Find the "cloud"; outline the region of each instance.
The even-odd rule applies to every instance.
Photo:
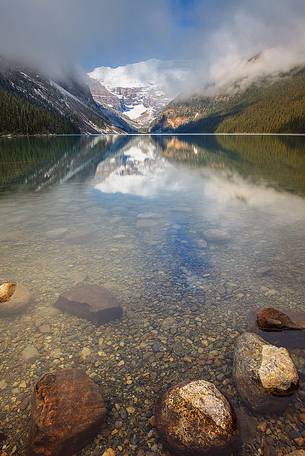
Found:
[[[172,40],[170,11],[168,5],[168,1],[157,0],[153,2],[140,0],[85,0],[0,0],[0,54],[12,58],[38,65],[48,71],[61,71],[67,64],[72,62],[76,65],[82,65],[95,60],[96,64],[106,64],[110,59],[117,60],[135,57],[141,55],[157,53]]]
[[[268,215],[275,223],[284,225],[288,223],[304,220],[305,216],[305,205],[304,198],[284,191],[280,192],[275,189],[266,186],[261,182],[253,183],[243,177],[236,172],[231,172],[219,170],[214,170],[208,169],[204,174],[205,179],[202,189],[204,196],[203,201],[209,200],[214,210],[222,211],[225,206],[235,204],[235,208],[237,212],[236,219],[239,220],[240,206],[242,204]],[[287,221],[287,212],[291,213],[291,218]],[[230,211],[234,211],[234,207],[230,207]]]
[[[219,21],[213,30],[204,28],[206,20],[204,16],[205,12],[204,6],[198,6],[197,17],[203,18],[197,26],[197,33],[193,37],[194,58],[197,63],[197,67],[193,74],[193,80],[188,83],[194,91],[199,89],[209,94],[212,90],[221,91],[230,90],[237,80],[242,81],[241,85],[245,88],[256,79],[268,75],[276,75],[281,72],[286,71],[297,65],[305,63],[305,2],[298,0],[268,0],[268,2],[261,0],[252,1],[244,0],[228,2],[218,16]]]
[[[230,87],[236,79],[243,79],[244,87],[263,74],[277,74],[305,61],[305,4],[304,0],[195,0],[5,0],[0,0],[0,55],[25,61],[44,69],[48,73],[64,73],[72,64],[92,70],[95,66],[120,65],[152,58],[193,61],[182,90],[202,91],[213,88],[217,90]],[[249,58],[260,53],[260,60],[248,62]]]

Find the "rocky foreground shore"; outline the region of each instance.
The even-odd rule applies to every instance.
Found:
[[[61,368],[43,374],[33,388],[31,403],[31,424],[26,446],[28,456],[67,456],[75,454],[102,432],[107,432],[107,416],[111,409],[116,407],[115,399],[110,398],[94,380],[94,375],[89,375],[80,368]],[[173,385],[155,399],[154,415],[146,418],[162,439],[165,454],[204,456],[212,455],[240,455],[243,442],[245,424],[240,409],[236,410],[232,404],[232,399],[204,377]],[[280,415],[289,405],[299,387],[300,380],[298,370],[287,348],[274,346],[255,333],[243,332],[232,345],[233,367],[231,375],[244,406],[250,414],[263,417],[271,412]],[[78,283],[71,289],[63,293],[55,303],[54,307],[92,322],[98,326],[123,316],[122,306],[108,290],[102,287],[86,283]],[[13,315],[25,310],[31,301],[30,292],[25,286],[13,282],[0,284],[0,314]],[[287,315],[274,309],[267,308],[257,310],[257,327],[266,331],[302,330],[302,324],[291,320]],[[124,419],[124,413],[131,418],[139,405],[136,400],[133,406],[127,406],[125,411],[118,406],[117,428],[119,428],[119,418]],[[177,322],[174,317],[166,317],[161,323],[164,331],[175,334]],[[24,360],[33,361],[40,356],[36,348],[28,346],[23,351]],[[16,453],[16,449],[6,449],[6,430],[4,426],[0,434],[3,445],[1,456],[6,456]],[[99,453],[95,451],[94,456],[112,456],[124,454],[119,446]],[[159,447],[145,453],[134,445],[134,453],[139,456],[159,454]],[[221,368],[216,353],[210,352],[213,370]],[[157,355],[162,353],[162,341],[152,344],[152,351]],[[263,456],[283,455],[289,453],[273,453],[265,442]],[[85,346],[79,355],[83,359],[90,358],[92,352]],[[296,435],[295,442],[299,447],[305,447],[305,439],[300,435]],[[303,456],[305,452],[301,449],[288,454],[296,456]],[[128,375],[124,382],[127,387],[133,383],[132,377]],[[262,432],[266,431],[266,420],[258,424]],[[117,368],[123,368],[125,361],[119,361]],[[200,351],[196,362],[202,366]],[[50,332],[46,326],[40,328],[41,332]],[[5,390],[6,385],[0,384],[1,389]],[[100,369],[100,365],[96,363],[96,369]],[[121,432],[115,429],[111,433]],[[100,346],[104,344],[103,337]]]

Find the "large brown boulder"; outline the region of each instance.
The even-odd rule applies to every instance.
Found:
[[[282,312],[276,309],[272,308],[264,308],[257,311],[256,314],[257,323],[259,328],[265,331],[279,331],[287,329],[290,330],[301,330],[305,329],[305,324],[292,321],[289,316]]]
[[[175,454],[198,456],[211,455],[224,455],[228,456],[234,453],[234,449],[237,445],[238,441],[238,435],[235,414],[226,398],[221,393],[212,383],[202,380],[194,381],[180,384],[167,391],[160,400],[156,408],[156,426],[169,449]]]
[[[21,284],[13,282],[6,282],[0,285],[0,314],[8,315],[13,314],[20,312],[26,308],[29,304],[31,300],[31,296],[30,292],[26,287]]]
[[[234,355],[233,374],[236,385],[240,395],[243,400],[253,411],[262,412],[267,412],[280,410],[288,404],[284,399],[285,396],[289,396],[297,389],[299,381],[298,373],[293,361],[286,348],[278,348],[268,343],[257,335],[252,333],[244,333],[238,338],[235,349]]]
[[[43,376],[35,386],[32,401],[32,422],[29,440],[28,456],[69,456],[74,454],[86,445],[100,430],[105,418],[106,410],[105,404],[99,388],[86,374],[77,369],[63,369],[53,373],[49,373]]]
[[[121,318],[123,313],[121,305],[111,292],[107,289],[93,284],[79,283],[61,295],[55,304],[56,307],[67,312],[94,322],[98,324],[102,324],[117,318]]]

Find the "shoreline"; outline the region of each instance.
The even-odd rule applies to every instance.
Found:
[[[218,132],[210,133],[181,133],[170,132],[166,133],[98,133],[90,134],[86,133],[74,134],[42,134],[28,135],[22,134],[18,135],[16,134],[12,134],[0,135],[0,139],[15,139],[20,138],[59,137],[95,137],[99,136],[103,137],[108,136],[167,136],[251,136],[261,136],[294,137],[304,137],[305,133],[216,133]]]

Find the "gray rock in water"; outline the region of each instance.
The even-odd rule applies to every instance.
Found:
[[[271,267],[265,266],[261,266],[263,267],[258,268],[256,272],[256,273],[259,277],[263,277],[271,274],[272,272],[272,271]]]
[[[21,355],[24,361],[28,362],[32,362],[36,360],[36,359],[40,357],[40,353],[38,351],[35,346],[31,345],[27,345],[21,353]]]
[[[209,242],[214,243],[228,242],[230,239],[230,237],[226,231],[219,229],[208,229],[204,234],[205,239]]]
[[[6,381],[4,380],[0,380],[0,391],[4,390],[6,389],[8,385]]]
[[[98,324],[102,324],[118,318],[121,318],[123,313],[120,303],[108,289],[93,284],[79,283],[61,295],[60,296],[55,304],[55,307],[72,314],[94,322]]]
[[[213,454],[230,456],[234,447],[238,441],[238,434],[235,415],[228,401],[222,394],[212,383],[202,380],[198,380],[175,386],[165,393],[159,402],[156,408],[156,424],[158,429],[166,444],[174,454],[203,456]]]
[[[159,219],[160,217],[161,216],[157,213],[148,212],[144,213],[141,213],[137,215],[137,219]]]
[[[92,240],[97,233],[97,229],[92,226],[86,226],[82,227],[80,226],[76,226],[76,227],[66,233],[64,237],[64,241],[69,244],[79,244],[87,242]]]
[[[36,309],[36,315],[43,318],[51,318],[59,314],[60,313],[59,309],[57,309],[53,307],[41,307]]]
[[[142,213],[137,216],[136,226],[138,229],[143,228],[148,228],[156,226],[160,224],[160,215],[156,213],[152,213],[146,212],[148,213]]]
[[[171,329],[176,327],[177,323],[175,318],[170,316],[166,318],[161,322],[161,328],[166,331],[170,330]]]
[[[50,325],[44,324],[40,326],[39,325],[39,329],[38,327],[40,333],[45,334],[47,334],[51,332],[51,328]]]
[[[287,402],[283,398],[292,394],[297,389],[299,381],[298,373],[293,361],[287,349],[276,347],[266,342],[261,338],[255,334],[249,333],[244,333],[238,338],[234,354],[233,376],[240,395],[243,400],[253,411],[260,412],[267,412],[280,410],[286,406]]]
[[[208,246],[207,241],[204,239],[199,239],[197,242],[198,247],[201,249],[206,249]]]
[[[46,232],[46,236],[51,240],[62,239],[68,232],[69,231],[68,228],[64,227],[60,228],[58,228],[50,230]]]
[[[160,222],[159,223],[159,219],[148,218],[146,219],[145,218],[137,220],[136,224],[136,228],[140,229],[141,228],[148,228],[158,226]]]

